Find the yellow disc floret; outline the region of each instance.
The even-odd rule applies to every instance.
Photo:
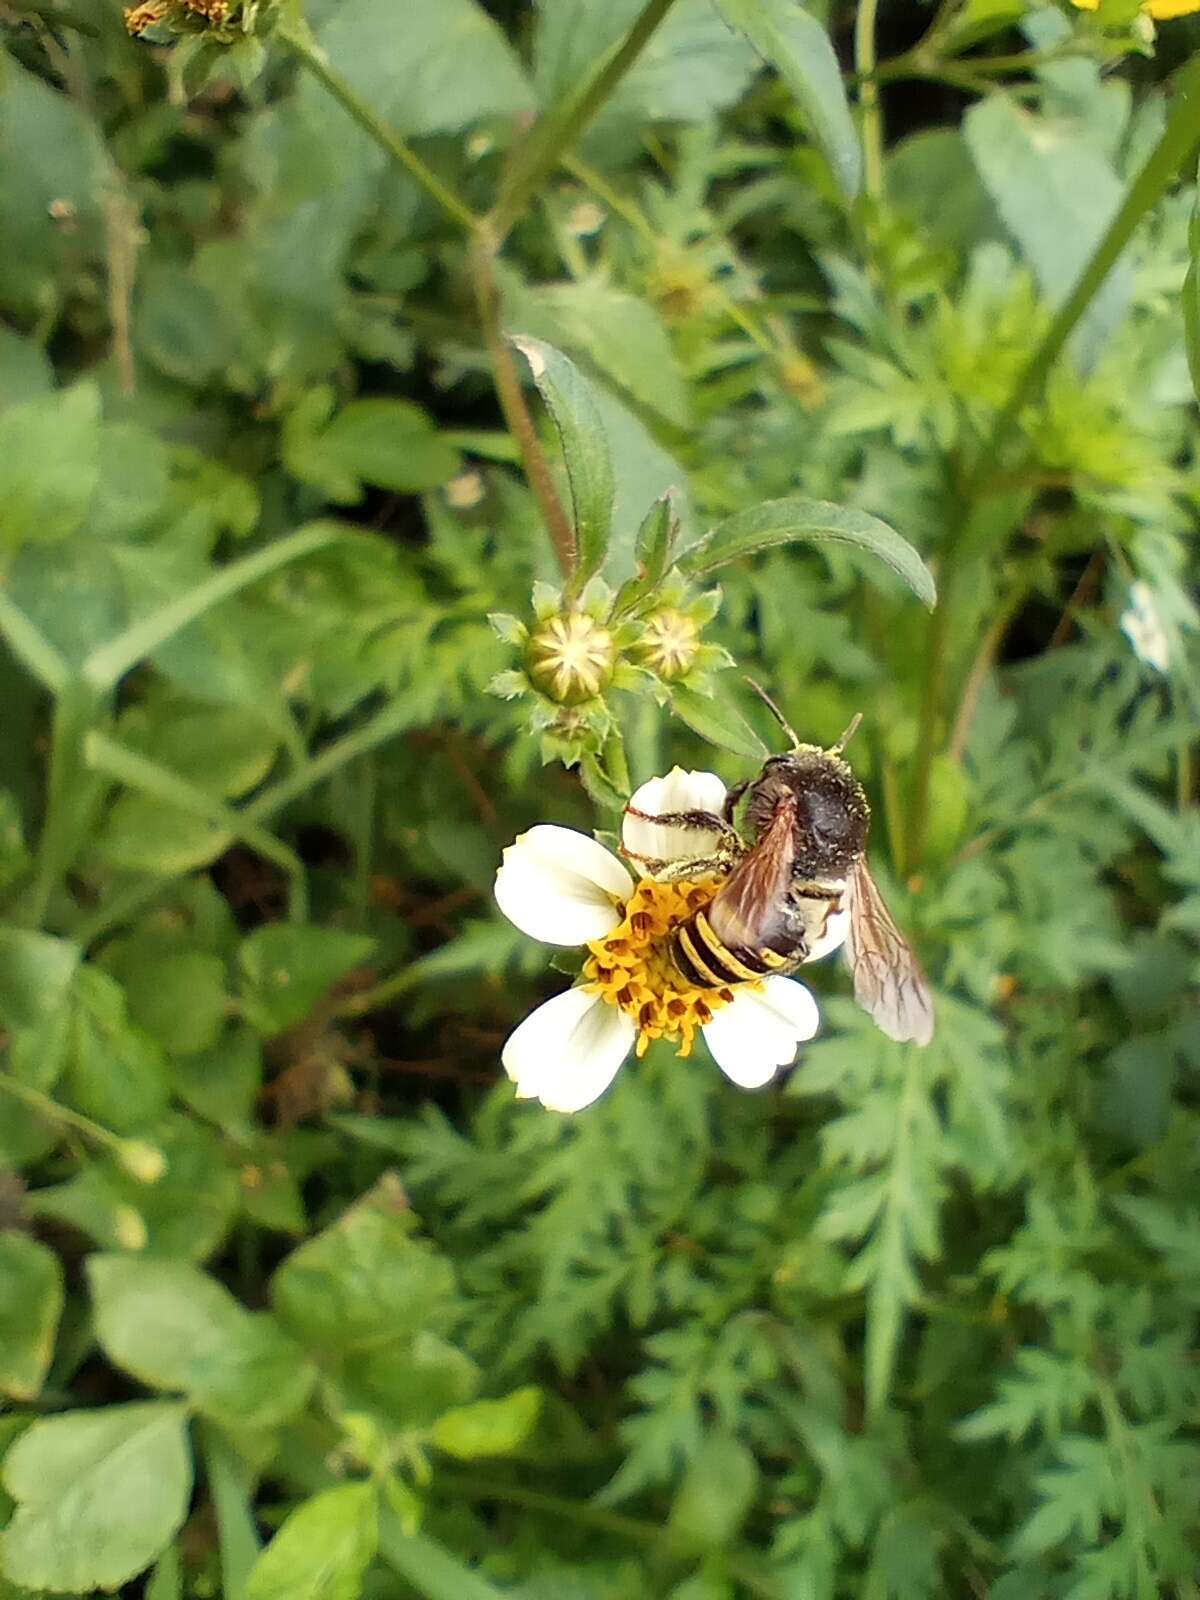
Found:
[[[688,985],[670,961],[669,933],[712,901],[720,882],[718,878],[668,883],[642,879],[627,903],[625,919],[612,933],[587,945],[591,953],[583,967],[583,985],[630,1016],[639,1029],[637,1053],[640,1057],[653,1039],[679,1039],[678,1055],[689,1056],[697,1029],[711,1020],[715,1012],[732,1001],[736,989],[754,984],[701,989]]]

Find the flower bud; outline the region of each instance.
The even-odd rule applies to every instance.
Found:
[[[700,646],[700,629],[694,618],[674,608],[666,608],[647,618],[638,646],[638,653],[643,664],[663,680],[669,682],[684,678],[695,666]]]
[[[133,1206],[122,1204],[117,1206],[113,1215],[113,1230],[116,1241],[122,1249],[133,1252],[144,1250],[148,1242],[148,1231],[143,1217]]]
[[[150,1185],[158,1182],[167,1171],[167,1161],[161,1150],[143,1140],[123,1140],[117,1151],[119,1161],[126,1172],[140,1183]]]
[[[613,637],[609,629],[584,612],[571,612],[550,617],[540,624],[531,635],[526,654],[526,666],[530,679],[544,695],[561,705],[577,705],[597,697],[611,681],[616,663],[616,651]]]

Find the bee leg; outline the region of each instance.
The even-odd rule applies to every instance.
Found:
[[[722,815],[725,823],[732,828],[736,806],[749,786],[749,779],[735,785],[727,791],[723,807]]]
[[[743,847],[741,839],[731,822],[713,812],[698,810],[654,814],[643,811],[631,805],[626,805],[624,814],[649,823],[670,827],[686,828],[695,831],[714,832],[720,836],[720,848],[740,853]]]
[[[643,876],[652,878],[660,882],[671,882],[685,879],[696,878],[727,871],[731,863],[731,856],[726,853],[705,857],[694,857],[669,861],[651,857],[623,848],[622,852]]]

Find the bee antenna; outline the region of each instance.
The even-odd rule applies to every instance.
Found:
[[[745,674],[746,680],[768,707],[790,740],[793,749],[799,748],[800,740],[773,699],[757,681]]]
[[[839,757],[863,720],[863,713],[856,713],[847,728],[839,738],[830,748],[830,753]]]

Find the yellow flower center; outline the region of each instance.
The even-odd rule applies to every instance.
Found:
[[[734,998],[735,988],[759,987],[758,983],[700,989],[687,985],[671,961],[668,936],[672,930],[711,902],[721,881],[716,878],[668,883],[642,879],[627,903],[625,920],[605,938],[588,943],[590,954],[583,967],[583,985],[631,1017],[639,1028],[637,1055],[643,1055],[652,1039],[679,1039],[679,1056],[690,1055],[696,1031]]]

